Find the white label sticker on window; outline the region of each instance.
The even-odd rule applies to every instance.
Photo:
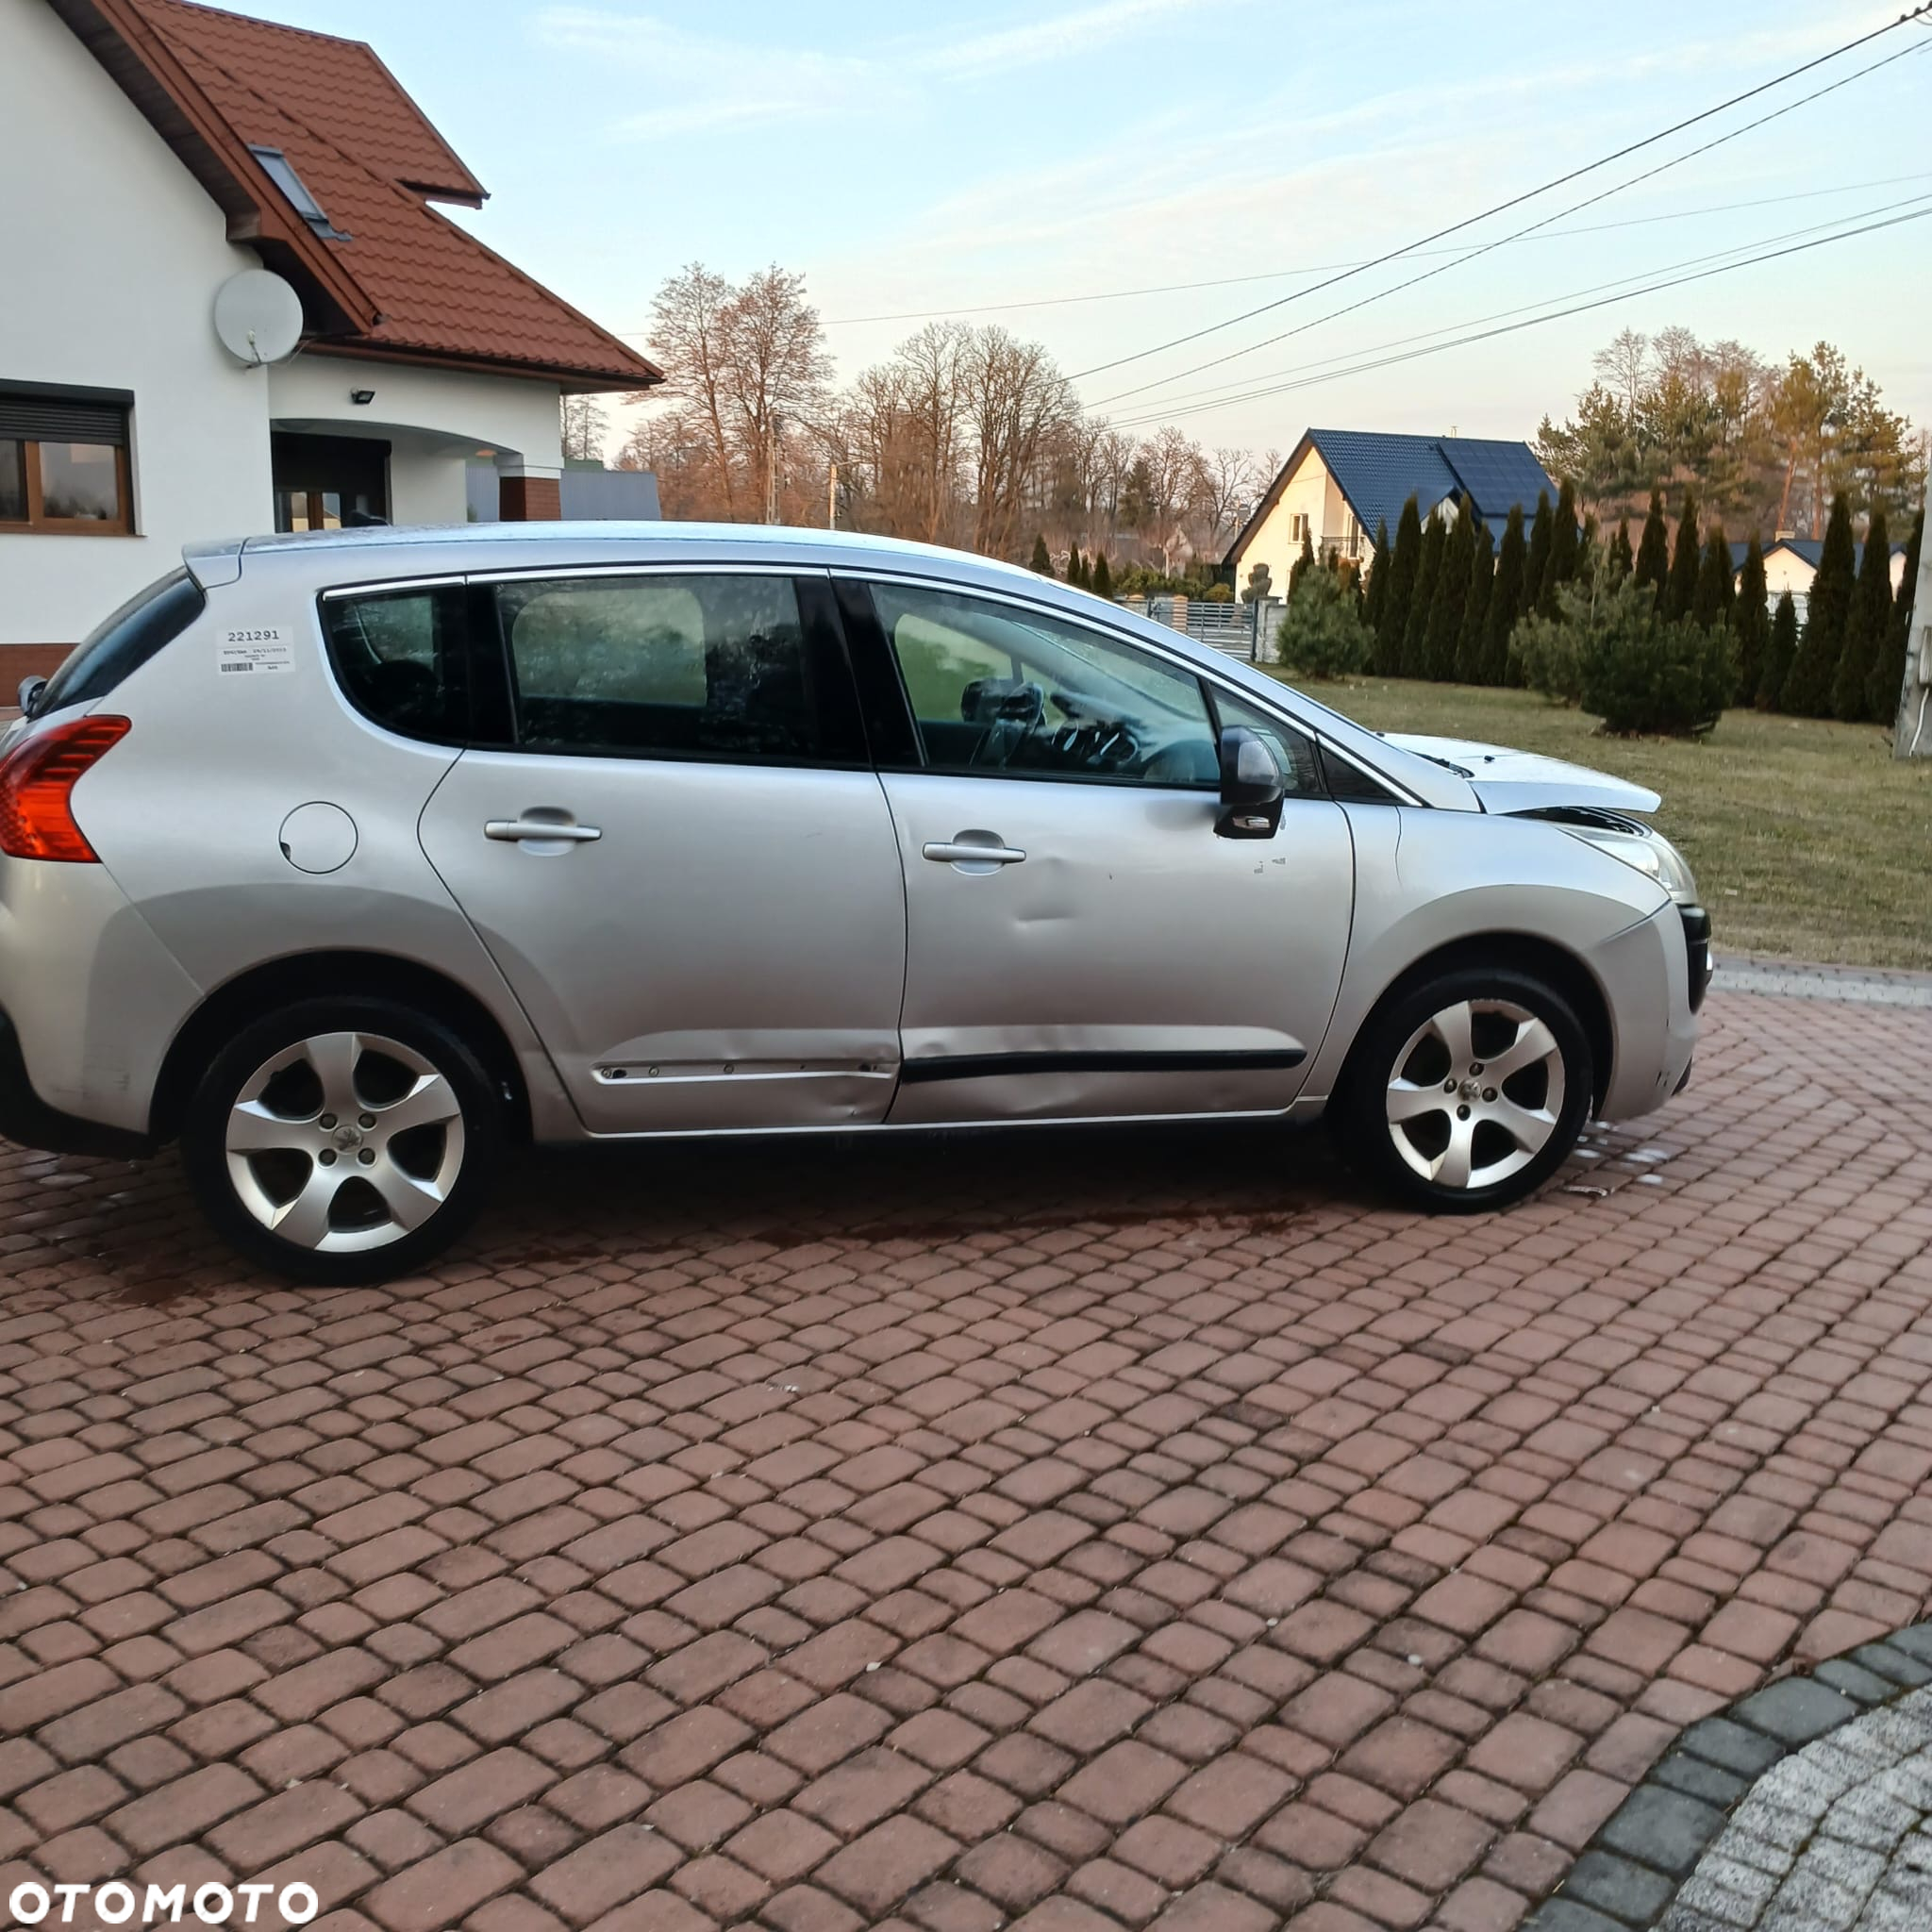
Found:
[[[293,671],[294,665],[292,643],[279,627],[230,629],[222,634],[218,654],[219,673],[253,675]]]

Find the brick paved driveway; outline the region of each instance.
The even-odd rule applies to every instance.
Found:
[[[463,1261],[399,1291],[300,1293],[237,1278],[196,1227],[172,1174],[8,1155],[0,1188],[0,1897],[22,1878],[305,1878],[332,1927],[691,1932],[703,1927],[985,1929],[1507,1927],[1529,1910],[1675,1730],[1797,1657],[1839,1651],[1923,1613],[1932,1580],[1932,1012],[1721,992],[1691,1091],[1647,1129],[1611,1134],[1573,1185],[1507,1217],[1431,1224],[1368,1207],[1310,1139],[1208,1132],[533,1158]]]

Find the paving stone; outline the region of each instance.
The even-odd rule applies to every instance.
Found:
[[[1687,1794],[1647,1785],[1633,1793],[1602,1829],[1598,1840],[1606,1848],[1666,1874],[1681,1876],[1691,1870],[1704,1850],[1724,1824],[1724,1813]]]
[[[1736,1721],[1790,1745],[1806,1743],[1851,1719],[1857,1712],[1857,1705],[1826,1686],[1810,1678],[1788,1678],[1748,1698],[1733,1707]]]
[[[1676,1890],[1671,1878],[1629,1859],[1606,1851],[1594,1850],[1584,1853],[1563,1880],[1560,1896],[1628,1924],[1648,1927]]]

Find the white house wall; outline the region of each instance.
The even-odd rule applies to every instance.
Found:
[[[183,541],[262,528],[272,507],[264,372],[240,369],[217,344],[210,319],[214,292],[232,273],[259,264],[251,252],[228,243],[220,210],[44,0],[0,0],[0,124],[13,165],[0,176],[0,378],[128,390],[136,536],[0,535],[0,643],[69,643],[137,590],[177,565]]]
[[[467,521],[466,469],[469,460],[488,450],[503,474],[557,477],[562,471],[559,388],[554,381],[472,374],[310,351],[269,371],[268,399],[275,428],[322,434],[379,437],[391,442],[391,510],[397,525],[457,524]],[[353,403],[353,392],[374,392],[368,405]]]
[[[1270,571],[1273,595],[1284,595],[1291,570],[1300,556],[1301,541],[1295,534],[1297,516],[1307,516],[1312,543],[1319,555],[1324,548],[1344,549],[1349,513],[1344,496],[1318,453],[1311,447],[1242,551],[1235,569],[1237,591],[1245,586],[1251,569],[1264,562]],[[1365,570],[1373,556],[1372,533],[1364,533],[1359,540],[1359,557]]]

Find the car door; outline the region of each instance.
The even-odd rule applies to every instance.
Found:
[[[857,624],[911,711],[915,754],[883,774],[906,879],[908,957],[900,1091],[889,1118],[895,1123],[1280,1110],[1293,1100],[1335,1004],[1348,939],[1353,892],[1353,849],[1344,812],[1321,792],[1314,749],[1288,725],[1122,636],[1024,603],[875,578]],[[1290,794],[1273,839],[1220,837],[1218,730],[1235,723],[1263,731],[1283,763]]]
[[[420,822],[424,847],[524,1004],[588,1127],[598,1135],[843,1125],[880,1120],[891,1100],[903,982],[905,898],[890,812],[868,758],[827,579],[783,571],[683,569],[512,576],[473,588],[473,622],[500,643],[513,724],[508,748],[465,750],[436,791]]]

